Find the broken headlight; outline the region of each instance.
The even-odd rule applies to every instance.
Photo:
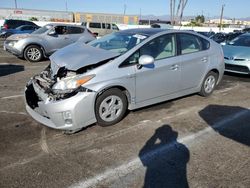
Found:
[[[74,76],[65,78],[58,80],[57,81],[53,86],[52,88],[55,93],[64,93],[71,92],[76,89],[82,85],[86,83],[90,80],[96,76],[94,75],[90,75],[84,76],[80,75],[76,75]]]

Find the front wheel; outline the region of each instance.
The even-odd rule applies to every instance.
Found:
[[[202,84],[201,91],[198,93],[202,96],[206,97],[210,95],[211,95],[215,88],[218,78],[218,74],[217,74],[214,72],[209,72],[206,76]]]
[[[124,116],[126,112],[128,104],[126,94],[125,96],[124,92],[119,89],[115,88],[113,88],[106,91],[99,96],[96,101],[95,109],[95,113],[97,121],[97,123],[101,126],[109,126],[118,123]]]
[[[37,62],[41,61],[43,57],[43,53],[41,48],[39,46],[35,45],[31,45],[27,47],[24,51],[24,58],[28,61],[33,62]]]

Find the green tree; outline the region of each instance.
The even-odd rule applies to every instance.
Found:
[[[204,15],[199,15],[195,17],[195,20],[197,23],[201,23],[200,24],[205,22],[205,18]]]
[[[33,21],[38,21],[38,18],[34,17],[32,17],[28,20]]]

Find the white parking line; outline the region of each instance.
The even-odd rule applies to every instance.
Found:
[[[126,175],[143,166],[139,157],[137,157],[132,160],[115,168],[109,169],[104,172],[93,177],[82,181],[77,183],[70,186],[70,188],[76,188],[93,187],[102,181],[107,180],[112,181]],[[219,128],[224,126],[230,122],[239,118],[240,117],[249,113],[249,109],[247,109],[239,112],[226,118],[219,122],[214,124],[212,127],[208,127],[198,132],[184,137],[176,140],[178,141],[178,142],[186,145],[187,144],[195,139],[208,133],[213,131],[213,128],[215,128]],[[171,148],[176,142],[173,142],[151,151],[142,156],[143,160],[149,160],[153,157]]]
[[[10,99],[15,98],[24,97],[24,95],[12,95],[14,96],[1,97],[0,99]]]
[[[27,113],[23,112],[19,112],[5,111],[0,111],[0,113],[3,113],[14,114],[27,115]]]

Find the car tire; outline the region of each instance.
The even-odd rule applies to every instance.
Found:
[[[105,91],[97,98],[95,108],[95,113],[97,121],[97,124],[104,127],[107,126],[113,125],[121,121],[125,114],[127,110],[128,102],[127,103],[127,98],[124,92],[119,89],[115,88],[113,88]]]
[[[27,47],[26,47],[24,51],[24,57],[27,61],[32,62],[38,62],[42,60],[44,56],[43,57],[43,52],[40,46],[36,45],[31,45]]]
[[[202,96],[206,97],[212,94],[216,86],[216,85],[218,78],[218,74],[214,72],[212,72],[212,71],[208,73],[205,78],[202,84],[201,91],[198,93]]]

